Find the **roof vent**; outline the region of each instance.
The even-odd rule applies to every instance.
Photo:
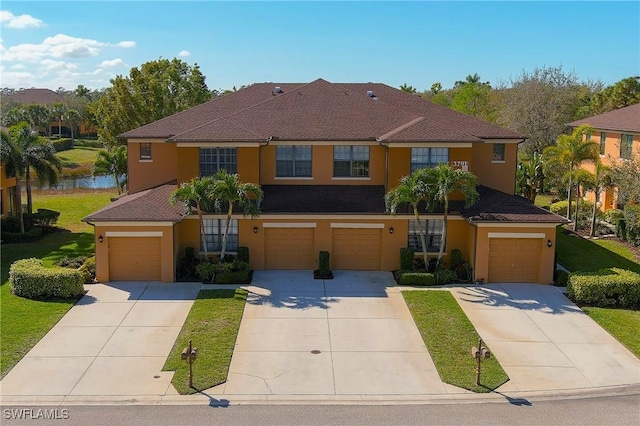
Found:
[[[367,96],[377,101],[379,99],[374,93],[372,90],[368,90],[367,92]]]
[[[283,92],[280,86],[276,86],[275,89],[275,93],[283,93]]]

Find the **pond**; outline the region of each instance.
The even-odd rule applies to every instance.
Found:
[[[43,189],[54,189],[63,190],[84,188],[89,189],[96,189],[115,188],[115,182],[112,176],[98,176],[94,177],[90,176],[80,176],[73,178],[64,178],[59,180],[57,185],[52,187],[45,185],[41,186],[37,184],[37,179],[34,188]]]

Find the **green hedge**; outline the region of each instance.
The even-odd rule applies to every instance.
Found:
[[[640,246],[640,205],[631,204],[627,204],[624,208],[624,217],[626,224],[626,239],[631,243]]]
[[[80,271],[61,267],[45,268],[41,260],[34,258],[17,260],[11,266],[9,272],[9,282],[12,293],[18,296],[29,298],[68,298],[82,295],[84,292],[83,283],[84,279],[83,275]]]
[[[580,225],[585,225],[590,222],[591,217],[593,208],[593,203],[590,201],[581,199],[579,204],[578,221]],[[561,216],[565,216],[566,215],[568,200],[563,200],[550,205],[550,211]],[[574,217],[575,211],[575,198],[571,204],[571,214],[572,220],[576,221]]]
[[[70,150],[74,147],[74,143],[71,139],[63,138],[65,139],[60,139],[52,141],[52,143],[53,147],[56,152],[60,152]]]
[[[609,223],[615,225],[617,222],[617,220],[624,217],[624,213],[622,210],[618,209],[609,209],[604,212],[604,219]]]
[[[31,242],[37,240],[41,238],[44,232],[42,228],[37,227],[27,231],[23,234],[19,233],[7,232],[2,232],[1,237],[3,243],[26,243]]]
[[[458,276],[456,272],[450,270],[444,269],[436,270],[434,274],[436,279],[436,282],[441,285],[448,284],[454,282],[458,280]]]
[[[91,256],[85,260],[83,264],[77,269],[82,275],[85,283],[92,283],[96,275],[96,269],[95,256]]]
[[[421,285],[428,286],[436,284],[436,279],[433,273],[420,272],[416,272],[409,270],[401,270],[396,272],[396,276],[398,280],[400,285]]]
[[[249,248],[247,247],[238,247],[237,250],[237,259],[240,261],[249,263]]]
[[[400,264],[401,270],[414,270],[414,250],[409,247],[404,247],[400,249]]]
[[[575,272],[570,274],[567,287],[567,295],[571,300],[580,305],[599,307],[611,307],[636,309],[640,308],[640,274],[630,271],[618,268],[608,268],[593,272]]]
[[[569,277],[569,273],[566,271],[558,269],[559,270],[555,270],[554,278],[554,282],[556,286],[565,287],[567,286]]]
[[[244,284],[250,282],[250,271],[244,270],[239,271],[227,272],[222,272],[216,273],[214,283],[225,284]]]

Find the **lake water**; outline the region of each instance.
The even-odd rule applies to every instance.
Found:
[[[37,179],[34,188],[45,189],[77,189],[79,188],[94,189],[115,188],[115,182],[112,176],[99,176],[95,177],[88,176],[82,177],[60,179],[57,185],[53,187],[47,185],[41,186],[37,185]]]

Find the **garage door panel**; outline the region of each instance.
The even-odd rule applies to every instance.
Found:
[[[541,239],[513,238],[490,238],[489,265],[489,282],[530,282],[534,283],[538,281],[540,262],[540,257]]]
[[[381,229],[341,228],[337,228],[333,230],[332,269],[359,270],[380,270],[381,245]]]
[[[266,269],[314,269],[314,228],[265,228],[265,265]]]
[[[149,238],[133,237],[111,237],[109,240],[109,275],[111,281],[153,281],[161,279],[161,239],[158,237]]]

